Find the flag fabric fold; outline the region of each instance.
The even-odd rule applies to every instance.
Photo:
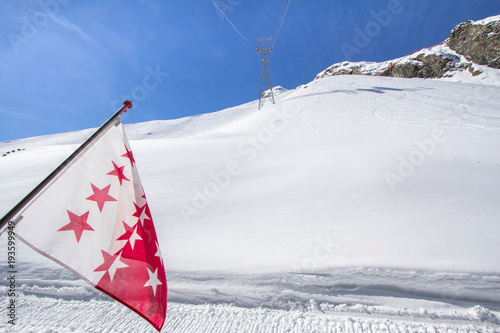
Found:
[[[163,260],[153,220],[137,169],[136,163],[121,123],[111,127],[68,167],[28,205],[21,214],[22,218],[16,227],[17,237],[39,252],[64,266],[103,292],[130,308],[148,321],[160,332],[166,317],[167,283]]]

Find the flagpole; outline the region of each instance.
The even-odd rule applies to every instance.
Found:
[[[3,217],[0,221],[0,234],[2,233],[5,226],[16,217],[17,214],[28,204],[53,180],[74,160],[103,133],[111,126],[115,124],[122,114],[132,107],[132,101],[125,100],[122,107],[110,118],[95,132],[76,150],[53,171],[37,186]]]

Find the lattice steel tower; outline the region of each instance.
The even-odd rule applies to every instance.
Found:
[[[257,38],[258,45],[257,47],[257,51],[260,55],[262,67],[262,73],[260,93],[259,104],[259,111],[263,106],[266,98],[270,97],[268,96],[263,96],[263,94],[266,90],[270,90],[270,96],[273,104],[275,103],[274,98],[274,94],[272,88],[271,80],[270,75],[270,64],[269,55],[273,50],[272,42],[273,38],[269,37],[267,38]]]

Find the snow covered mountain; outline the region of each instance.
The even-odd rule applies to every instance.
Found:
[[[451,31],[450,38],[438,45],[422,49],[404,57],[379,63],[367,62],[344,62],[333,65],[317,75],[316,80],[327,76],[344,75],[370,75],[409,78],[441,78],[457,82],[479,83],[496,85],[500,84],[500,78],[497,71],[491,69],[500,69],[500,16],[495,16],[479,21],[470,21],[460,24]]]
[[[288,90],[280,86],[277,86],[272,88],[273,95],[278,95],[282,93],[287,91]],[[269,89],[262,93],[262,97],[265,98],[270,97],[271,95],[271,89]]]
[[[498,332],[500,325],[500,241],[500,190],[500,69],[474,64],[483,73],[474,77],[468,69],[446,72],[452,76],[435,80],[409,79],[372,75],[321,76],[308,84],[276,95],[277,103],[257,111],[258,100],[218,112],[175,120],[130,124],[126,128],[157,229],[169,281],[169,306],[164,332],[330,332],[334,331],[371,332],[425,331]],[[147,332],[152,330],[143,320],[52,262],[18,243],[18,332]],[[0,143],[0,198],[0,215],[5,213],[79,145],[93,130],[80,131]],[[452,54],[450,46],[439,45],[400,61],[411,62],[419,56]],[[8,280],[0,280],[0,303],[7,304]],[[7,253],[6,237],[0,237],[0,253]],[[365,68],[376,74],[380,65],[364,63]],[[457,64],[470,61],[456,52]],[[6,318],[6,307],[0,307],[0,317]],[[11,328],[2,319],[0,329]],[[8,266],[2,260],[0,266],[4,272]]]

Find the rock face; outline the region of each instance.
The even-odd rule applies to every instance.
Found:
[[[339,64],[335,64],[327,69],[316,77],[316,79],[329,76],[344,75],[370,75],[370,73],[360,72],[360,67],[350,63],[351,62],[345,62],[347,63]]]
[[[445,57],[433,54],[427,55],[420,54],[414,59],[389,67],[388,70],[380,75],[387,76],[405,78],[441,78],[450,70],[454,67],[454,59],[451,57]]]
[[[447,45],[456,52],[465,56],[475,63],[495,68],[500,69],[500,21],[493,21],[486,24],[480,24],[469,21],[459,25],[450,33],[450,37]]]
[[[423,49],[405,57],[380,63],[360,62],[356,63],[346,62],[335,64],[317,75],[316,80],[327,76],[344,75],[373,75],[403,78],[444,78],[451,77],[460,72],[468,71],[473,76],[477,76],[483,73],[484,68],[478,68],[479,65],[500,69],[500,15],[476,22],[469,21],[458,25],[451,31],[449,39],[438,45]]]
[[[475,69],[472,62],[468,61],[462,56],[458,54],[446,45],[446,42],[428,49],[424,49],[411,55],[402,58],[380,63],[372,63],[362,62],[356,63],[346,62],[333,65],[318,75],[316,79],[328,76],[345,75],[370,75],[385,76],[403,78],[441,78],[451,76],[458,71],[463,71],[469,69],[473,76],[482,73],[482,72]]]

